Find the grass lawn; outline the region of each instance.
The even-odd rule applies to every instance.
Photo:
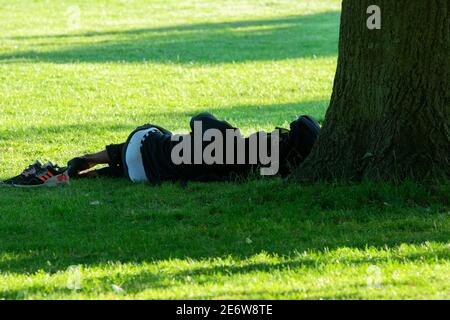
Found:
[[[107,179],[75,181],[68,187],[50,190],[0,189],[0,298],[14,299],[63,298],[147,299],[304,298],[308,299],[377,298],[450,298],[450,185],[420,186],[408,182],[398,186],[367,183],[359,185],[297,185],[277,179],[254,180],[239,184],[217,183],[206,184],[192,183],[185,189],[175,183],[154,187]],[[178,132],[187,132],[190,116],[208,110],[242,128],[243,133],[287,125],[300,114],[310,114],[322,121],[330,97],[336,64],[340,0],[262,0],[42,1],[0,1],[0,180],[22,170],[34,159],[50,159],[62,164],[75,155],[99,150],[106,144],[120,142],[139,124],[153,122]]]

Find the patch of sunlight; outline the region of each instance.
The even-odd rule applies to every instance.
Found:
[[[239,298],[292,297],[313,298],[318,296],[335,295],[340,291],[347,295],[360,294],[381,296],[382,291],[390,292],[392,284],[407,282],[420,287],[428,281],[449,281],[447,270],[450,266],[448,259],[448,243],[425,243],[418,245],[403,244],[392,248],[350,248],[346,247],[320,251],[307,251],[286,256],[280,256],[263,252],[243,259],[231,256],[200,259],[171,259],[151,262],[112,262],[95,265],[69,265],[65,268],[53,273],[41,269],[33,274],[12,273],[0,274],[0,296],[16,295],[25,298],[33,298],[46,296],[63,298],[88,297],[94,295],[100,298],[114,298],[119,294],[129,298]]]

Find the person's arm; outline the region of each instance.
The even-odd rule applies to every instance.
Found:
[[[86,162],[90,164],[90,167],[92,167],[98,164],[105,164],[109,163],[110,159],[107,150],[103,150],[101,151],[96,153],[84,155],[82,158],[86,160]]]
[[[69,161],[67,166],[68,170],[69,177],[75,177],[79,175],[79,173],[90,169],[94,167],[99,164],[108,164],[110,168],[119,170],[123,167],[122,156],[122,151],[125,144],[113,144],[106,146],[106,149],[96,153],[91,154],[87,154],[83,156],[74,158]]]

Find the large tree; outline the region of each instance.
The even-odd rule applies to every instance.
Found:
[[[312,180],[328,180],[332,179],[357,180],[364,178],[379,180],[387,180],[411,178],[420,180],[436,176],[450,176],[450,8],[450,0],[344,0],[342,6],[338,62],[332,97],[319,138],[310,155],[299,169],[300,178]],[[369,29],[367,23],[368,18],[371,25],[376,23],[367,12],[370,5],[377,5],[381,10],[381,29]]]

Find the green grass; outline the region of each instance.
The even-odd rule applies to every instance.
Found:
[[[275,179],[261,179],[238,184],[191,184],[185,189],[176,184],[153,187],[106,179],[77,181],[67,188],[31,191],[0,188],[0,298],[25,299],[50,298],[195,298],[305,298],[309,299],[374,298],[450,298],[450,236],[449,185],[423,186],[407,183],[397,186],[379,184],[302,186]],[[137,125],[148,122],[158,123],[174,131],[187,132],[189,117],[200,111],[210,111],[242,128],[244,133],[286,125],[299,114],[308,113],[322,120],[330,97],[336,64],[340,1],[279,0],[187,1],[0,1],[2,28],[0,35],[0,179],[19,171],[35,158],[50,159],[63,163],[75,155],[100,149],[106,144],[123,141]]]

